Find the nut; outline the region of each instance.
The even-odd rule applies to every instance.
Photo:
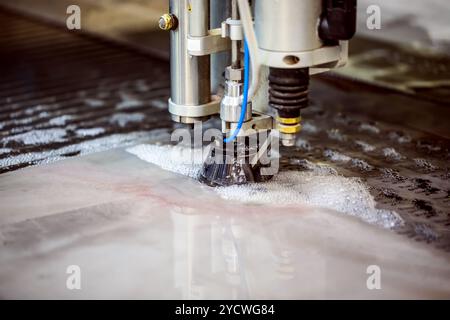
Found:
[[[242,81],[243,79],[243,70],[242,68],[236,69],[234,69],[230,66],[228,66],[225,70],[225,77],[227,80],[238,81]]]

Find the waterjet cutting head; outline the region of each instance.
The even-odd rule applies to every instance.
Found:
[[[211,143],[208,155],[203,165],[199,179],[199,181],[210,186],[226,186],[268,181],[274,176],[264,171],[268,164],[261,163],[261,157],[259,157],[258,152],[261,154],[269,150],[264,150],[256,144],[251,143],[252,138],[247,136],[242,139],[237,139],[231,142],[226,143],[222,141],[218,141]]]
[[[288,147],[295,146],[296,136],[300,130],[301,110],[308,105],[308,88],[310,75],[336,68],[346,64],[348,49],[348,41],[356,31],[356,0],[323,0],[284,0],[280,2],[269,0],[250,1],[246,0],[225,0],[221,1],[191,0],[187,6],[187,0],[170,0],[170,14],[164,15],[160,21],[161,28],[171,33],[171,78],[172,86],[169,110],[174,121],[182,123],[192,123],[206,120],[218,114],[222,121],[222,132],[231,140],[247,134],[239,131],[251,127],[254,131],[265,130],[277,131],[281,144]],[[211,185],[225,185],[261,181],[258,164],[249,164],[245,156],[237,154],[222,156],[230,163],[205,163],[201,179]],[[215,157],[228,148],[218,145],[214,153]],[[260,71],[264,68],[269,69],[269,77],[264,77]],[[261,88],[268,88],[268,95],[258,94]],[[239,142],[232,141],[231,146],[239,146]],[[268,114],[269,107],[274,116]],[[265,116],[255,116],[256,112]],[[270,121],[263,117],[270,117]]]

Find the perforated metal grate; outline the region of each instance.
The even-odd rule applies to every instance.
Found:
[[[16,169],[45,160],[50,154],[54,157],[56,149],[61,151],[56,153],[61,157],[76,155],[80,148],[63,148],[114,134],[122,134],[119,141],[127,141],[125,134],[136,132],[144,132],[152,129],[172,126],[164,105],[169,93],[169,67],[166,62],[158,59],[106,41],[31,20],[11,12],[0,9],[0,66],[1,70],[0,85],[0,173]],[[117,139],[109,141],[117,147]]]

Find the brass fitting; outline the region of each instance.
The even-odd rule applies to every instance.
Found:
[[[276,126],[280,133],[281,143],[282,145],[290,147],[295,145],[296,135],[301,129],[301,117],[289,118],[285,118],[277,116],[276,121],[277,125]]]
[[[174,30],[177,28],[178,24],[178,20],[175,15],[165,13],[167,14],[162,15],[159,20],[159,25],[160,29],[167,31]]]
[[[283,118],[278,116],[276,117],[277,125],[277,129],[282,133],[290,134],[294,134],[300,131],[301,130],[301,126],[300,121],[301,123],[301,117],[289,118]]]

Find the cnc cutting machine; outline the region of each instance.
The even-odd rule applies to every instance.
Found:
[[[348,40],[354,35],[356,26],[356,0],[170,0],[170,12],[160,18],[159,27],[170,32],[171,42],[171,96],[169,100],[169,111],[173,120],[180,123],[189,124],[207,120],[214,115],[220,115],[223,138],[215,143],[215,161],[205,164],[202,175],[204,181],[216,186],[265,180],[258,162],[249,163],[257,157],[264,141],[260,140],[257,148],[248,147],[248,142],[254,134],[270,130],[278,132],[279,140],[283,146],[294,146],[297,133],[301,131],[301,110],[308,105],[308,84],[311,75],[345,65],[348,53]],[[244,153],[235,152],[238,145],[244,145]],[[231,156],[222,156],[231,145]],[[222,163],[217,163],[217,154],[221,154]]]

